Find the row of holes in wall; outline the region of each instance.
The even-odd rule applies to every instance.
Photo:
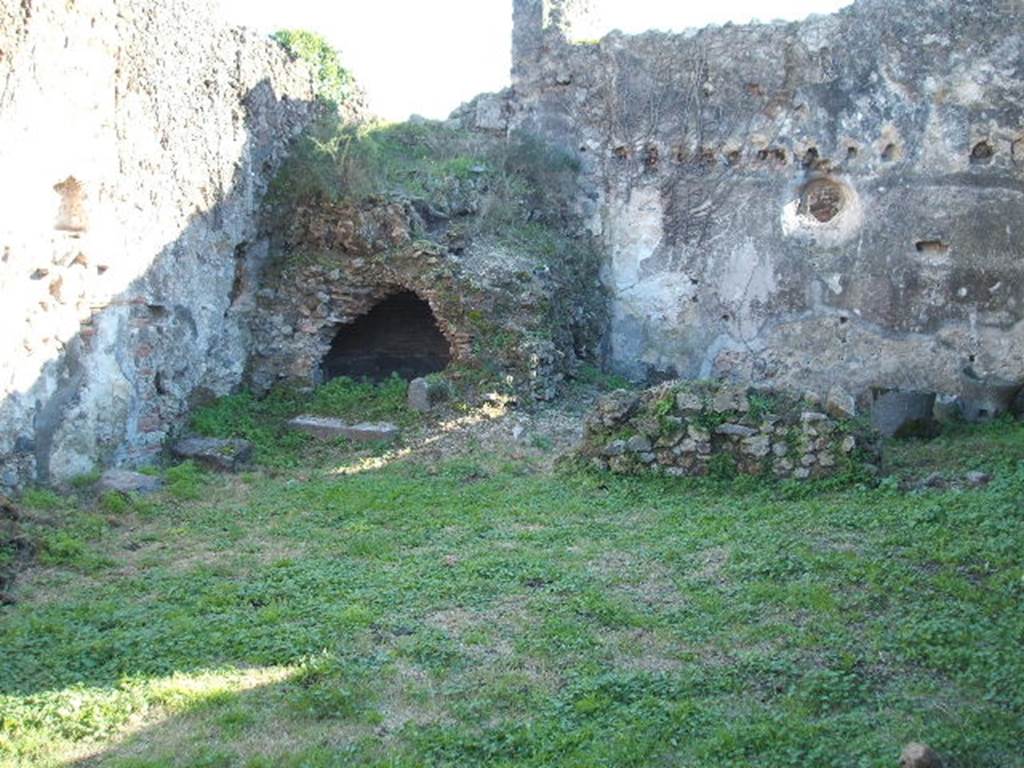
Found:
[[[712,165],[716,160],[717,154],[714,149],[707,147],[699,148],[692,156],[686,148],[675,148],[672,154],[675,163],[698,162]],[[784,166],[788,164],[789,158],[787,151],[779,147],[770,147],[757,150],[755,157],[758,162]],[[996,151],[988,140],[983,140],[974,145],[969,155],[971,164],[982,165],[991,163]],[[829,161],[822,159],[817,147],[811,147],[804,153],[801,163],[804,168],[821,169],[830,165]],[[641,151],[641,159],[646,168],[655,168],[660,162],[661,151],[656,145],[648,145]],[[894,143],[888,143],[880,154],[880,159],[885,162],[894,162],[902,158],[902,149]],[[735,166],[743,160],[743,150],[735,149],[725,152],[724,157],[728,165]],[[632,156],[634,150],[624,145],[619,145],[612,150],[613,156],[621,161]],[[856,146],[847,146],[846,151],[847,160],[855,159],[860,152]],[[580,152],[587,152],[586,146],[580,145]]]

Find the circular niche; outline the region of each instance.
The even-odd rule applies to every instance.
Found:
[[[818,178],[807,183],[802,190],[797,211],[800,217],[823,223],[829,223],[842,213],[847,204],[849,196],[845,186],[831,178]]]

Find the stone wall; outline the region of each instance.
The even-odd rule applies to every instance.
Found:
[[[1014,380],[1024,371],[1024,5],[1010,0],[859,0],[839,13],[795,23],[716,27],[679,33],[611,34],[595,44],[569,44],[566,31],[578,25],[580,4],[550,0],[515,0],[513,87],[508,94],[475,102],[476,115],[502,116],[510,130],[534,132],[578,155],[583,165],[577,206],[607,250],[604,279],[612,294],[610,357],[614,368],[637,379],[722,377],[823,390],[838,382],[858,395],[874,385],[957,392],[959,371],[966,363]]]
[[[877,434],[853,418],[852,399],[834,389],[827,414],[818,409],[819,405],[783,393],[712,382],[667,382],[640,392],[621,390],[599,399],[589,420],[580,453],[593,468],[623,474],[661,474],[677,477],[715,475],[728,478],[738,473],[800,479],[825,476],[846,472],[878,469]]]
[[[152,456],[198,390],[223,394],[240,381],[247,350],[246,318],[249,307],[256,208],[290,138],[303,128],[315,111],[310,72],[261,35],[219,25],[206,3],[190,0],[135,2],[128,0],[0,0],[0,293],[0,486],[15,488],[34,481],[59,481],[93,469],[97,462],[138,463]]]

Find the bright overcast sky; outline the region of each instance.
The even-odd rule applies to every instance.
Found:
[[[509,83],[512,0],[215,0],[231,22],[269,32],[279,29],[306,29],[320,33],[341,51],[342,59],[368,92],[373,110],[387,119],[402,120],[413,114],[442,119],[461,103],[482,92],[499,90]],[[742,23],[752,20],[799,19],[813,13],[827,13],[849,4],[851,0],[627,0],[601,0],[602,27],[632,32],[654,29],[681,29],[731,21]]]

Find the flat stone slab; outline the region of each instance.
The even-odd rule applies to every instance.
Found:
[[[715,428],[715,432],[718,434],[735,437],[748,438],[758,434],[758,430],[753,428],[738,424],[730,423],[724,423]]]
[[[192,460],[209,468],[221,471],[234,472],[251,460],[253,448],[249,441],[241,439],[187,438],[172,445],[172,453],[179,459]]]
[[[303,415],[291,419],[288,423],[289,427],[312,435],[319,439],[332,439],[341,437],[360,442],[371,442],[390,441],[396,439],[399,434],[399,430],[394,424],[387,422],[364,422],[353,424],[334,418],[309,415]]]
[[[143,494],[155,492],[163,486],[163,482],[160,478],[128,470],[118,469],[108,469],[102,475],[97,483],[96,487],[101,493],[106,492],[136,493]]]

